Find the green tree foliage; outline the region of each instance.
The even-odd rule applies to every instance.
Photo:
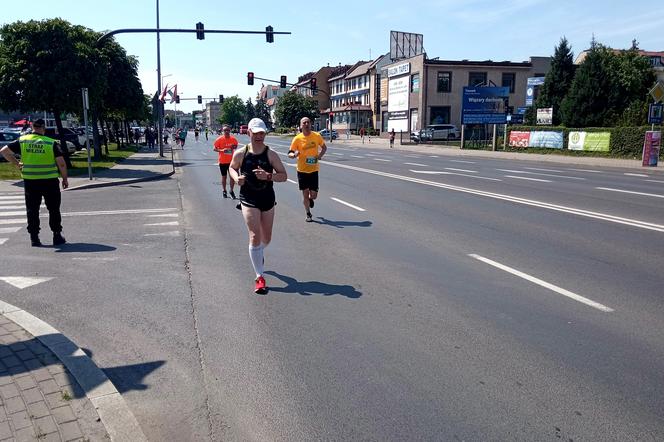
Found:
[[[236,94],[235,96],[229,97],[225,99],[221,107],[220,116],[218,120],[221,124],[228,124],[234,127],[246,123],[246,110],[245,103]]]
[[[567,40],[564,36],[555,50],[554,55],[551,60],[551,66],[550,70],[547,74],[543,85],[539,88],[539,94],[535,106],[537,108],[546,108],[553,107],[554,111],[553,116],[553,124],[558,126],[561,122],[561,104],[568,92],[573,81],[575,70],[571,49]]]
[[[271,118],[269,108],[265,100],[257,99],[255,106],[255,116],[263,120],[270,129],[272,126]]]
[[[255,117],[256,115],[254,106],[250,98],[248,98],[245,105],[245,114],[247,121],[248,121]]]
[[[277,123],[280,127],[293,127],[299,125],[299,120],[304,117],[308,117],[313,121],[319,114],[318,106],[316,101],[309,97],[305,97],[294,91],[287,92],[278,100],[275,112],[275,116]]]

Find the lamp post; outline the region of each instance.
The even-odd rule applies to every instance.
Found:
[[[160,53],[159,13],[159,0],[156,0],[156,16],[157,38],[157,62],[158,84],[158,94],[161,94],[162,82],[161,72]],[[164,156],[163,136],[163,104],[159,100],[158,107],[158,134],[159,156],[162,157]]]

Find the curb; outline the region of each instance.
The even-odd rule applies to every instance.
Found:
[[[75,344],[60,332],[45,322],[25,311],[4,301],[0,301],[0,313],[4,315],[31,334],[58,357],[81,387],[97,412],[112,441],[128,441],[147,442],[147,438],[142,431],[138,422],[115,387],[101,369]]]
[[[89,183],[83,184],[66,189],[66,191],[79,190],[95,188],[107,187],[143,182],[157,180],[169,177],[175,173],[175,170],[170,172],[148,177],[130,179],[118,181],[111,181],[99,183]]]

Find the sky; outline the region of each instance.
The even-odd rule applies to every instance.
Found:
[[[274,43],[266,43],[264,35],[208,34],[201,42],[192,34],[161,34],[161,68],[165,83],[178,84],[178,93],[183,98],[230,96],[237,95],[245,101],[256,96],[262,82],[257,79],[254,86],[247,86],[246,73],[251,70],[258,77],[279,80],[281,75],[286,75],[290,84],[299,76],[327,65],[352,64],[360,60],[371,60],[389,51],[390,30],[423,34],[424,50],[430,58],[438,57],[442,60],[462,60],[527,61],[530,56],[551,56],[562,36],[567,38],[575,55],[587,48],[593,36],[600,43],[616,48],[629,48],[634,38],[643,50],[664,51],[664,2],[660,0],[587,0],[583,1],[517,0],[434,0],[338,2],[303,2],[254,0],[247,4],[216,0],[103,0],[30,0],[28,7],[2,6],[0,24],[60,17],[72,23],[100,31],[130,28],[156,28],[156,6],[159,2],[161,28],[195,29],[195,23],[202,22],[206,29],[263,31],[269,24],[277,31],[290,31],[292,35],[275,35]],[[121,34],[114,37],[129,53],[139,59],[139,76],[146,94],[157,91],[157,34]],[[178,108],[187,112],[203,107],[194,100],[182,101]]]

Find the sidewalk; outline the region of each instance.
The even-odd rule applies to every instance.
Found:
[[[545,162],[570,165],[610,167],[633,169],[638,169],[646,173],[664,173],[664,160],[660,160],[660,164],[656,167],[643,167],[641,160],[636,160],[600,157],[586,157],[569,155],[525,153],[508,151],[502,151],[502,147],[497,147],[497,151],[462,149],[458,147],[439,144],[407,144],[401,145],[397,136],[394,145],[394,150],[435,155],[459,157],[476,157],[496,159],[519,160],[534,162]],[[341,135],[330,144],[329,139],[325,139],[327,146],[332,148],[336,145],[349,145],[369,149],[389,149],[389,139],[380,137],[365,137],[364,144],[359,136],[352,134],[348,140],[345,135]]]

